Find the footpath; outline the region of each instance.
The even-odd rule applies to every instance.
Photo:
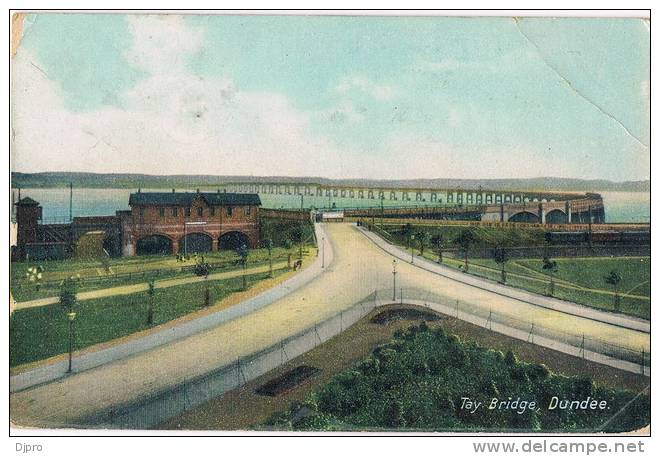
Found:
[[[367,230],[363,227],[359,227],[360,231],[375,244],[389,254],[404,262],[410,263],[419,268],[468,285],[527,303],[564,313],[628,329],[639,331],[650,334],[650,321],[626,315],[608,312],[557,299],[536,294],[504,285],[482,278],[461,272],[449,267],[430,261],[425,258],[414,255],[400,247],[390,243],[375,233]]]

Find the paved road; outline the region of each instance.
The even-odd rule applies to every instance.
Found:
[[[146,394],[172,386],[221,366],[273,344],[286,337],[309,327],[342,309],[349,307],[375,290],[391,287],[392,281],[391,267],[392,257],[374,244],[352,224],[330,224],[325,227],[335,255],[333,263],[318,277],[303,287],[265,307],[206,331],[116,362],[10,395],[10,415],[17,424],[64,425],[75,423],[100,409],[128,402]],[[527,303],[453,280],[402,262],[398,269],[397,280],[402,286],[426,289],[517,317],[537,321],[546,326],[612,341],[633,349],[649,349],[649,334],[570,315]]]
[[[413,261],[415,266],[434,273],[472,286],[538,306],[561,311],[561,312],[644,332],[650,333],[650,321],[627,315],[603,311],[562,300],[541,295],[499,284],[483,278],[464,273],[450,267],[438,264],[416,255],[412,256],[411,253],[398,246],[389,243],[378,235],[363,228],[359,228],[361,232],[379,247],[400,261],[409,262]]]

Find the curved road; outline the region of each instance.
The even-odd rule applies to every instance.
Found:
[[[276,343],[283,338],[307,328],[342,309],[349,307],[377,289],[392,288],[391,257],[350,224],[328,224],[325,229],[334,249],[334,262],[316,279],[290,294],[259,310],[206,331],[139,354],[46,384],[12,394],[10,398],[11,420],[17,424],[39,426],[60,426],[76,423],[97,410],[135,400],[141,396],[179,383]],[[638,350],[649,349],[649,334],[574,316],[537,306],[449,279],[400,261],[396,285],[425,289],[519,318],[536,321],[545,326],[611,341]]]

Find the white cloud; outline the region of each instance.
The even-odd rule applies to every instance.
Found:
[[[356,124],[362,122],[366,119],[366,107],[356,107],[351,101],[344,100],[335,106],[328,109],[318,111],[315,117],[321,122],[330,123],[335,125]]]
[[[188,29],[180,19],[149,16],[130,19],[135,42],[126,54],[132,63],[150,75],[119,95],[120,107],[108,106],[85,112],[75,112],[66,108],[61,87],[36,68],[38,58],[22,48],[12,62],[12,169],[28,172],[46,171],[140,172],[158,174],[186,173],[275,175],[280,174],[319,174],[318,163],[326,163],[329,174],[340,175],[341,164],[332,169],[333,158],[340,154],[327,138],[311,133],[310,123],[312,114],[296,109],[286,97],[278,93],[239,91],[229,78],[199,77],[186,70],[185,58],[201,46],[203,33]]]
[[[13,170],[28,172],[49,171],[127,172],[165,174],[321,175],[331,177],[401,178],[536,176],[546,174],[575,175],[575,165],[558,154],[553,155],[522,145],[507,149],[497,144],[486,151],[427,136],[415,131],[403,131],[394,123],[391,132],[364,150],[336,146],[331,139],[314,131],[315,122],[366,123],[365,109],[353,103],[349,95],[357,89],[380,101],[395,96],[395,89],[358,76],[342,80],[335,91],[346,96],[332,109],[308,112],[297,108],[288,98],[279,93],[240,90],[230,77],[198,77],[186,68],[186,59],[204,46],[204,30],[189,28],[182,19],[174,16],[129,17],[134,43],[125,53],[128,60],[146,73],[145,78],[118,96],[120,107],[107,106],[91,111],[79,112],[68,110],[61,87],[44,73],[36,56],[22,47],[12,60],[11,116],[12,128],[11,157]],[[447,124],[453,128],[467,124],[479,125],[470,111],[463,107],[447,110]],[[598,174],[595,169],[579,169],[586,177]],[[648,85],[641,85],[642,94],[648,93]],[[598,159],[587,161],[596,167]]]
[[[129,29],[133,36],[132,47],[126,51],[125,56],[130,65],[152,74],[157,74],[181,72],[185,71],[186,58],[202,49],[204,41],[204,33],[202,29],[195,29],[185,24],[183,16],[165,14],[161,15],[127,15],[126,19],[129,24]]]
[[[377,100],[383,101],[391,99],[395,94],[395,90],[392,86],[377,84],[363,76],[353,76],[351,77],[343,78],[335,88],[336,91],[341,94],[346,94],[353,90],[357,90],[367,94]]]

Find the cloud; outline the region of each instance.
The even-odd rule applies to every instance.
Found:
[[[184,22],[184,16],[164,14],[162,15],[127,15],[126,17],[133,40],[131,48],[126,51],[125,57],[129,64],[150,74],[179,73],[185,71],[186,60],[192,55],[200,51],[204,43],[204,30],[190,27]]]
[[[346,94],[355,90],[369,95],[375,99],[381,101],[385,101],[391,99],[395,94],[395,90],[392,86],[377,84],[363,76],[353,76],[349,77],[343,78],[335,88],[336,92],[342,94]]]
[[[329,123],[336,125],[357,124],[365,121],[367,109],[363,106],[357,107],[350,101],[343,100],[335,106],[328,109],[319,110],[315,117],[320,121],[325,123]]]
[[[84,112],[75,112],[66,108],[61,86],[42,72],[37,57],[22,47],[12,62],[12,169],[28,172],[45,171],[141,172],[157,174],[182,173],[237,174],[318,174],[318,163],[325,163],[331,169],[334,157],[341,155],[329,139],[311,132],[312,114],[299,110],[283,95],[273,92],[239,91],[231,78],[199,77],[186,69],[186,57],[203,45],[203,32],[188,27],[181,19],[158,16],[134,17],[129,18],[134,44],[126,53],[127,60],[148,75],[133,87],[119,94],[120,107],[110,106]],[[342,166],[338,164],[330,173],[339,174]]]
[[[595,146],[578,141],[562,147],[563,142],[547,135],[554,150],[535,147],[519,134],[508,134],[505,127],[494,128],[488,139],[481,132],[492,119],[464,102],[437,103],[431,116],[416,115],[415,104],[397,100],[396,112],[405,112],[413,121],[396,122],[398,115],[380,131],[374,105],[389,109],[386,103],[368,103],[391,99],[400,95],[394,87],[377,83],[363,76],[345,77],[331,90],[334,96],[326,109],[303,110],[284,94],[265,90],[243,90],[231,76],[200,77],[187,66],[188,59],[206,45],[204,29],[191,27],[183,18],[169,15],[153,16],[127,16],[134,41],[124,54],[128,65],[140,69],[145,76],[133,86],[115,95],[118,103],[83,112],[68,110],[62,86],[48,76],[48,68],[28,49],[21,47],[12,59],[11,115],[12,137],[10,152],[13,170],[27,172],[56,171],[126,172],[164,174],[321,175],[329,177],[401,178],[534,176],[545,175],[602,177],[602,159],[587,153],[605,148],[605,136]],[[460,65],[456,60],[440,60],[434,68],[439,71]],[[335,143],[334,138],[354,138],[345,132],[374,140]],[[482,63],[493,68],[515,68],[500,61]],[[648,100],[649,82],[640,85],[640,93]],[[354,100],[364,93],[369,100]]]

